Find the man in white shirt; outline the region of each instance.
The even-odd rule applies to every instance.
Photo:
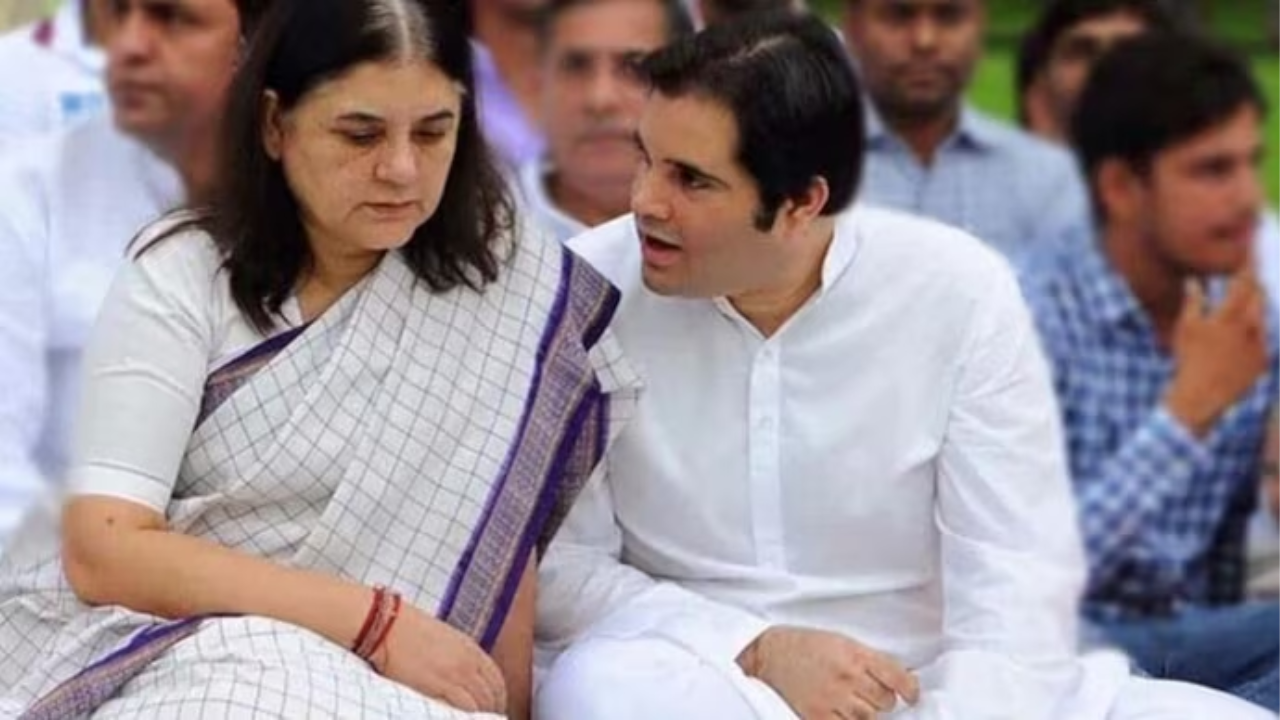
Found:
[[[634,136],[646,91],[636,71],[642,56],[693,30],[692,23],[681,0],[550,0],[541,26],[542,112],[547,128],[547,153],[521,167],[519,201],[524,212],[562,242],[597,224],[628,212],[630,187],[639,159]]]
[[[564,650],[545,675],[535,705],[538,718],[771,720],[894,717],[984,719],[1263,718],[1265,712],[1228,696],[1194,686],[1130,678],[1125,659],[1109,652],[1078,659],[1076,613],[1085,570],[1048,371],[1008,264],[970,235],[923,219],[852,205],[864,152],[857,84],[836,37],[815,17],[776,15],[712,29],[658,52],[643,65],[653,89],[637,133],[644,156],[629,215],[591,231],[570,243],[624,291],[612,328],[647,385],[635,416],[615,439],[602,472],[588,487],[544,561],[539,586],[539,639]]]
[[[0,157],[13,153],[22,141],[63,129],[97,114],[105,108],[107,102],[103,82],[104,58],[98,46],[109,27],[105,0],[67,0],[53,17],[16,29],[0,37],[0,147]]]
[[[263,0],[135,0],[113,3],[113,29],[106,47],[113,118],[97,118],[21,151],[0,163],[0,360],[0,544],[23,510],[48,484],[57,485],[68,462],[70,423],[75,411],[82,346],[113,275],[125,256],[125,247],[144,224],[186,199],[198,200],[212,185],[221,105],[239,53],[242,15],[257,11]]]

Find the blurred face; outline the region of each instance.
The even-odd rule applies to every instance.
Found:
[[[1123,40],[1143,34],[1148,29],[1140,17],[1123,12],[1087,19],[1075,25],[1059,36],[1051,48],[1043,79],[1043,87],[1050,112],[1059,128],[1069,128],[1071,115],[1093,67],[1106,52]]]
[[[113,16],[112,7],[116,0],[80,0],[86,32],[86,38],[90,45],[104,46],[108,35],[111,28]]]
[[[762,232],[753,224],[760,205],[758,185],[735,158],[739,134],[734,116],[720,103],[695,97],[669,98],[654,92],[646,106],[637,135],[644,158],[636,180],[631,201],[642,243],[644,284],[653,292],[667,296],[737,298],[772,290],[782,279],[782,268],[787,267],[783,241],[774,230]]]
[[[664,45],[668,35],[662,6],[654,0],[605,0],[577,6],[561,14],[550,31],[543,60],[543,109],[551,159],[560,180],[574,184],[585,192],[604,193],[616,198],[613,204],[625,209],[631,181],[639,158],[633,137],[645,102],[646,90],[636,71],[643,55]]]
[[[946,117],[956,111],[980,53],[983,18],[982,0],[849,0],[845,20],[845,32],[851,51],[858,63],[862,80],[880,113],[890,120],[934,120]]]
[[[182,142],[196,134],[214,131],[239,54],[239,26],[237,10],[232,0],[111,0],[105,46],[108,62],[107,79],[116,125],[149,144],[167,146]]]
[[[430,62],[419,60],[363,63],[306,94],[292,109],[282,112],[271,93],[263,142],[269,155],[282,163],[285,177],[299,205],[304,226],[315,252],[354,255],[378,253],[402,246],[435,211],[442,196],[455,151],[462,99],[457,84]]]
[[[1261,116],[1257,109],[1247,105],[1220,125],[1158,154],[1146,176],[1120,170],[1128,176],[1102,195],[1110,214],[1133,221],[1149,244],[1151,256],[1177,274],[1211,275],[1229,273],[1237,269],[1248,259],[1262,201],[1262,190],[1259,170],[1263,156]]]

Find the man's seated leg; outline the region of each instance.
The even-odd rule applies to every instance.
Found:
[[[1116,700],[1106,720],[1274,720],[1275,715],[1254,704],[1215,690],[1184,682],[1135,678],[1126,683]]]
[[[542,720],[698,720],[797,720],[784,701],[771,690],[734,667],[715,667],[667,639],[651,635],[624,639],[597,637],[580,641],[560,656],[541,683],[534,704],[534,716]]]
[[[1155,677],[1190,682],[1225,691],[1275,711],[1280,710],[1280,607],[1274,602],[1255,602],[1236,606],[1190,610],[1173,619],[1105,624],[1102,628],[1106,635],[1129,653],[1143,670]]]

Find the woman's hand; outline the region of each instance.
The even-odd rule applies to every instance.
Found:
[[[405,604],[383,645],[374,654],[371,663],[384,676],[428,696],[441,700],[458,709],[469,712],[487,712],[502,715],[507,711],[507,691],[505,682],[497,665],[470,637],[415,607]]]

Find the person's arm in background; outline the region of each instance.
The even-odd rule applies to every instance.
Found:
[[[49,324],[47,299],[49,235],[46,186],[27,164],[10,160],[0,165],[0,549],[21,518],[23,511],[48,489],[48,479],[42,475],[34,456],[47,414],[47,383],[46,352]]]

